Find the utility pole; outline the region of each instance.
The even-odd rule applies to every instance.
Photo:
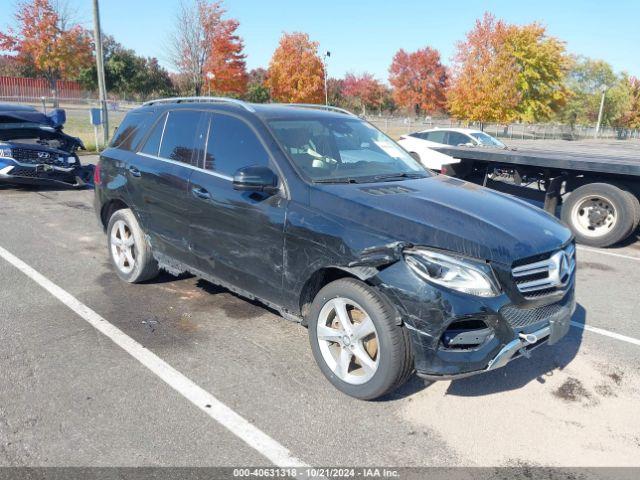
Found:
[[[599,134],[603,113],[604,104],[606,91],[608,87],[606,85],[602,85],[600,88],[602,92],[601,100],[600,105],[597,123],[595,131],[594,136],[597,140]]]
[[[105,80],[104,63],[102,39],[100,22],[99,5],[99,0],[93,0],[94,32],[96,61],[100,103],[102,112],[103,140],[105,148],[109,140],[109,128],[107,102],[106,82]]]
[[[326,51],[323,56],[324,70],[324,79],[325,101],[325,105],[328,106],[328,87],[327,80],[328,76],[327,67],[327,60],[330,55],[331,55],[330,51]]]

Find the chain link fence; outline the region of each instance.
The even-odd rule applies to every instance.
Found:
[[[418,131],[435,128],[474,128],[485,132],[495,137],[503,139],[534,140],[556,139],[565,140],[575,140],[599,138],[606,139],[618,139],[623,140],[640,138],[640,130],[615,127],[601,127],[597,135],[595,126],[570,125],[553,123],[529,124],[524,123],[512,124],[483,123],[479,122],[464,122],[449,118],[425,118],[368,116],[367,120],[394,138]]]

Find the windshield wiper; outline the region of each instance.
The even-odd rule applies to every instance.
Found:
[[[427,176],[422,173],[408,173],[405,172],[401,173],[386,174],[378,175],[372,177],[374,181],[384,181],[388,180],[390,181],[396,179],[403,179],[424,178]]]
[[[337,177],[335,178],[328,178],[313,180],[314,183],[358,183],[355,179],[348,177]]]

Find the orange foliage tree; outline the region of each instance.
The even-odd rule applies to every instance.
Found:
[[[631,77],[628,81],[629,95],[629,104],[628,109],[623,118],[623,124],[630,128],[640,129],[640,78]]]
[[[507,122],[515,119],[515,110],[520,100],[520,96],[517,87],[517,73],[514,67],[515,61],[503,48],[508,32],[508,26],[501,20],[497,21],[491,14],[485,13],[482,19],[476,20],[475,27],[467,34],[465,42],[458,42],[452,71],[453,81],[448,93],[449,109],[455,117],[476,121],[490,121]]]
[[[17,61],[48,80],[52,90],[57,93],[56,82],[60,79],[75,79],[83,68],[90,66],[92,62],[92,50],[91,37],[88,31],[79,25],[73,25],[67,26],[49,0],[33,0],[18,3],[15,15],[16,28],[9,28],[6,33],[0,32],[0,49],[15,54]]]
[[[383,101],[384,93],[384,86],[371,74],[366,72],[361,75],[357,75],[349,73],[345,77],[342,84],[342,94],[349,103],[353,103],[362,108],[363,114],[366,114],[366,108],[380,108]]]
[[[248,81],[245,58],[243,40],[235,33],[240,23],[234,19],[222,19],[215,27],[215,32],[212,38],[211,53],[204,67],[206,72],[214,74],[212,79],[206,78],[207,86],[216,93],[229,94],[240,96],[246,93]]]
[[[324,103],[324,69],[323,64],[317,52],[318,43],[310,40],[308,34],[296,32],[290,34],[284,33],[271,59],[268,70],[267,84],[274,100],[282,102],[305,103]]]
[[[565,104],[568,94],[564,81],[568,65],[563,42],[546,35],[546,29],[538,23],[521,26],[507,24],[486,12],[482,19],[476,21],[475,27],[468,33],[464,42],[458,43],[453,68],[453,81],[448,93],[449,109],[454,116],[469,120],[507,122],[517,119],[527,121],[545,120],[549,118]]]
[[[170,39],[169,52],[170,61],[188,83],[196,96],[200,96],[205,85],[217,92],[240,95],[246,91],[247,77],[242,39],[235,33],[239,24],[235,19],[223,19],[225,12],[220,1],[212,2],[205,0],[190,0],[182,3],[176,16],[174,30]],[[207,78],[207,73],[214,74],[211,79]]]
[[[393,88],[393,98],[399,106],[419,112],[423,111],[432,113],[442,111],[446,104],[445,92],[448,80],[446,68],[441,64],[439,51],[428,47],[412,52],[407,52],[401,48],[394,56],[389,71],[389,81]]]

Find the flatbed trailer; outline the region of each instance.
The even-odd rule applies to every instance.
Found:
[[[483,147],[445,146],[432,148],[461,161],[443,166],[443,173],[473,181],[480,181],[486,186],[490,180],[502,180],[518,185],[536,184],[545,192],[544,209],[555,215],[557,207],[561,206],[560,218],[572,229],[579,243],[601,247],[610,246],[623,240],[636,230],[640,221],[640,142],[633,140],[609,141],[553,141],[535,140],[531,141],[512,141],[507,149]]]

